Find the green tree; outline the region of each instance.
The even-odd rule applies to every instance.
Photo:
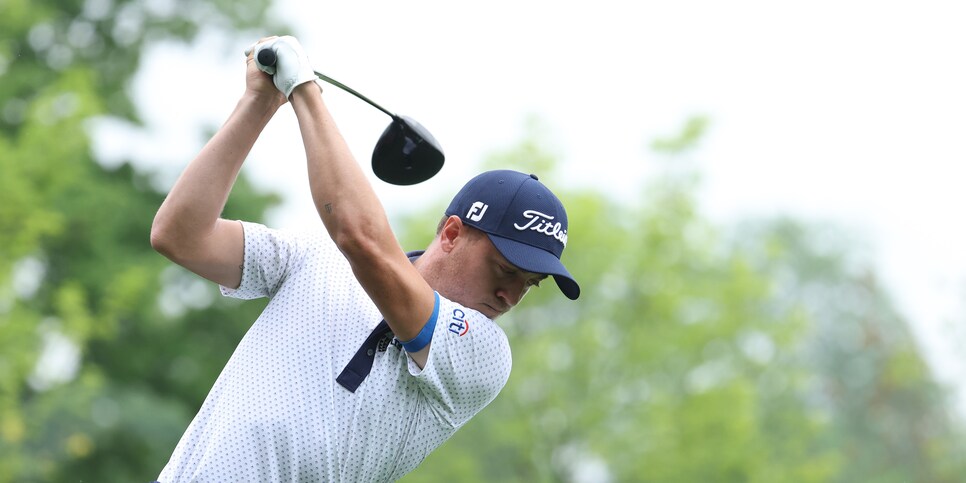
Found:
[[[751,221],[740,227],[734,243],[757,255],[753,266],[774,281],[782,304],[794,304],[807,307],[811,322],[804,344],[799,347],[802,366],[812,375],[808,393],[813,405],[828,415],[829,428],[824,437],[824,444],[838,452],[848,462],[832,481],[923,482],[957,482],[966,478],[966,440],[961,420],[954,412],[948,391],[934,380],[904,317],[896,311],[888,294],[878,281],[852,233],[832,225],[817,223],[811,225],[788,219]]]
[[[848,273],[850,260],[842,255],[826,258],[821,238],[804,226],[764,223],[758,232],[743,226],[714,226],[697,209],[698,176],[688,164],[689,155],[708,123],[699,117],[688,122],[679,136],[654,141],[653,150],[665,157],[663,173],[643,187],[640,202],[608,199],[605,194],[584,189],[559,190],[570,216],[569,245],[564,260],[583,285],[580,302],[563,301],[552,287],[538,289],[502,321],[514,351],[514,372],[500,397],[417,469],[406,481],[658,481],[662,482],[721,481],[949,481],[966,473],[954,458],[964,439],[954,430],[939,389],[928,372],[901,319],[892,314],[889,324],[872,324],[890,340],[876,347],[878,370],[865,372],[880,387],[840,390],[840,400],[829,400],[826,390],[851,378],[829,359],[824,344],[852,320],[827,307],[830,299],[841,305],[857,289],[873,294],[860,303],[873,313],[888,314],[888,295]],[[488,165],[537,172],[552,181],[553,157],[532,134],[515,149],[492,156]],[[442,213],[442,202],[431,212],[414,216],[402,225],[423,231]],[[415,235],[404,238],[404,246],[420,246],[429,240]],[[912,451],[901,442],[909,436],[922,444]],[[823,299],[816,288],[841,295]]]
[[[265,26],[269,0],[142,2],[127,0],[5,0],[0,15],[0,290],[0,481],[147,481],[155,477],[258,307],[217,300],[214,288],[185,275],[151,250],[148,239],[151,221],[164,196],[151,186],[148,173],[138,173],[128,162],[117,169],[105,169],[93,156],[87,122],[95,116],[112,116],[137,123],[137,114],[128,88],[146,46],[161,40],[191,41],[203,27],[228,31]],[[224,215],[258,220],[277,197],[256,193],[243,177]]]
[[[503,323],[515,351],[515,369],[502,396],[425,462],[407,481],[959,481],[965,476],[963,435],[912,339],[871,270],[855,267],[849,242],[829,244],[822,230],[787,221],[727,227],[713,225],[697,210],[698,177],[684,162],[709,123],[696,117],[676,136],[655,141],[651,148],[667,157],[665,173],[643,187],[640,200],[616,200],[588,188],[560,190],[570,211],[572,231],[566,261],[585,289],[578,303],[563,301],[551,286],[536,290]],[[155,476],[247,327],[265,303],[222,300],[214,287],[161,258],[148,247],[149,224],[164,195],[129,164],[106,170],[92,155],[86,121],[109,114],[137,122],[136,110],[127,88],[145,47],[158,40],[194,38],[201,26],[229,31],[259,26],[259,31],[283,31],[264,23],[269,0],[142,2],[127,0],[6,0],[0,20],[0,393],[0,481],[146,481]],[[539,173],[554,186],[555,157],[532,135],[516,148],[494,155],[490,163]],[[233,193],[225,217],[258,220],[278,198],[256,192],[243,176]],[[424,247],[445,200],[435,210],[405,219],[404,247]]]

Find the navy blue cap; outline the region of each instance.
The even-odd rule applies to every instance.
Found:
[[[552,276],[560,289],[571,300],[579,298],[580,288],[560,259],[567,242],[568,221],[566,212],[561,202],[536,176],[510,170],[496,170],[482,173],[469,181],[454,198],[445,212],[447,216],[458,215],[463,223],[485,232],[499,252],[512,264],[525,271]]]

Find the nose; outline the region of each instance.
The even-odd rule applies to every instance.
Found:
[[[519,303],[527,292],[529,288],[525,280],[516,280],[505,282],[496,290],[496,296],[510,308],[513,307]]]

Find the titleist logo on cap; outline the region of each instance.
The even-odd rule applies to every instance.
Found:
[[[567,230],[563,228],[560,222],[553,223],[554,217],[535,210],[525,210],[522,215],[525,219],[530,220],[526,224],[522,225],[516,224],[512,225],[519,231],[531,230],[554,238],[564,245],[565,248],[567,241]]]

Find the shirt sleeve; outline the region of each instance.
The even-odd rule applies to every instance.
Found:
[[[505,334],[497,324],[477,311],[469,309],[440,296],[440,305],[427,363],[421,369],[409,358],[409,371],[416,379],[421,392],[425,395],[435,413],[455,428],[461,426],[496,398],[508,380],[512,364],[510,348]]]
[[[241,282],[237,289],[221,286],[221,293],[225,296],[241,299],[251,299],[274,296],[290,272],[304,252],[304,246],[294,234],[272,229],[258,223],[242,222],[245,242]]]

